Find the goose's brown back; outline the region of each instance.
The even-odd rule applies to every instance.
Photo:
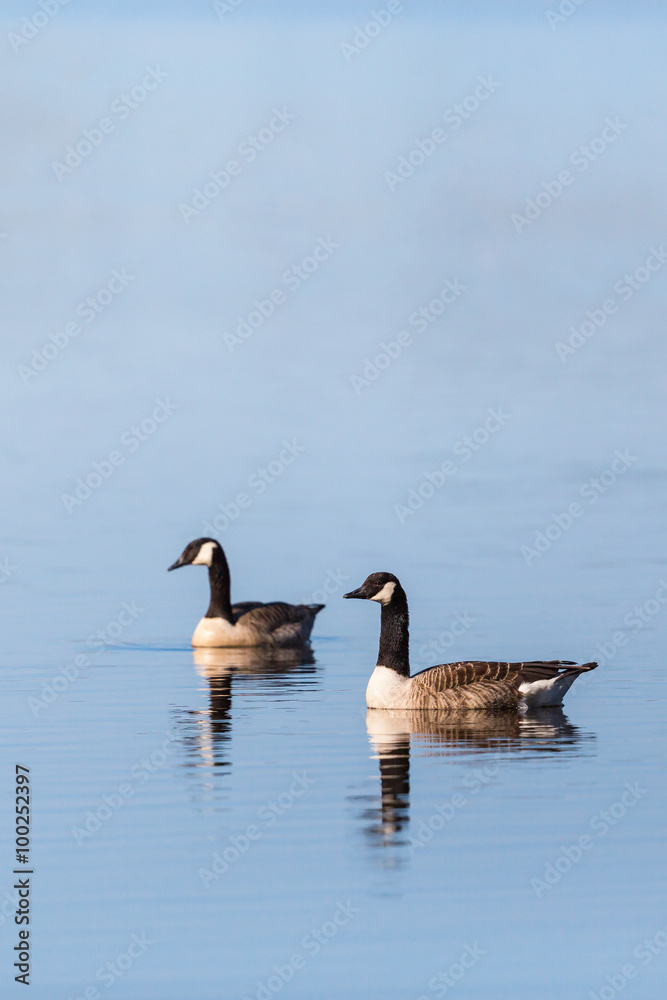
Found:
[[[234,624],[253,630],[267,642],[282,646],[306,642],[309,638],[316,615],[325,605],[292,605],[282,602],[273,602],[265,604],[254,602],[243,602],[232,606]]]
[[[515,708],[520,700],[519,686],[523,684],[591,670],[598,664],[591,663],[577,665],[570,661],[552,661],[501,662],[467,661],[433,666],[413,676],[410,687],[411,707],[420,709],[433,708],[459,709],[474,708]]]

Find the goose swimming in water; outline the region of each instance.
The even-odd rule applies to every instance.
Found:
[[[483,709],[552,706],[561,704],[564,695],[578,676],[595,668],[598,663],[592,662],[579,665],[571,661],[490,662],[474,661],[435,665],[410,677],[409,656],[409,615],[406,595],[397,577],[391,573],[372,573],[358,589],[343,597],[373,600],[381,604],[381,631],[377,664],[369,682],[366,693],[367,707],[381,709]]]
[[[223,549],[214,538],[199,538],[189,543],[177,561],[169,567],[169,571],[188,565],[204,565],[208,567],[211,596],[208,610],[198,624],[192,637],[193,647],[233,647],[266,645],[276,648],[295,647],[308,642],[315,618],[324,604],[292,605],[281,602],[262,603],[258,602],[245,602],[232,605],[230,595],[230,572]]]

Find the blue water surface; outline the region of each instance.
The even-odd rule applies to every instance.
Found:
[[[460,996],[515,1000],[662,996],[667,964],[665,885],[665,490],[664,293],[667,270],[664,12],[660,6],[581,4],[561,21],[546,16],[558,5],[406,3],[369,29],[372,5],[261,5],[65,5],[45,23],[23,4],[5,7],[2,114],[5,151],[0,216],[4,321],[2,382],[4,511],[0,541],[0,600],[3,611],[1,956],[3,996],[23,995],[14,978],[14,766],[30,766],[32,790],[32,998],[106,997],[151,1000]],[[426,720],[366,712],[363,692],[377,655],[378,609],[340,598],[376,569],[397,573],[411,600],[413,668],[469,657],[598,659],[601,667],[575,684],[561,713]],[[253,652],[192,652],[189,638],[209,599],[202,569],[165,574],[190,538],[218,536],[228,553],[235,599],[323,602],[310,655],[274,661]]]

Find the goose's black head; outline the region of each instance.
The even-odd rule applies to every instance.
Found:
[[[169,567],[169,571],[188,565],[202,565],[208,567],[208,571],[211,596],[209,607],[205,617],[210,618],[223,618],[228,621],[232,622],[231,589],[230,573],[226,557],[222,548],[218,541],[212,538],[205,537],[194,540],[187,545],[179,558],[173,565]]]
[[[392,669],[402,676],[410,677],[409,656],[409,615],[406,595],[397,577],[388,572],[378,572],[370,574],[360,587],[344,596],[346,598],[357,598],[375,601],[381,604],[381,619],[380,640],[377,665]]]
[[[167,569],[170,571],[188,565],[204,565],[210,568],[222,552],[220,544],[214,539],[210,538],[200,538],[188,543],[180,557]]]
[[[377,572],[369,575],[359,588],[344,595],[344,598],[351,598],[366,599],[376,601],[385,606],[391,604],[397,591],[403,593],[400,583],[395,575],[385,572]]]

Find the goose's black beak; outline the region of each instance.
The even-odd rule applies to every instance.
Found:
[[[177,560],[169,567],[167,571],[171,571],[186,565],[184,561],[182,556]]]
[[[367,595],[364,589],[363,585],[355,590],[343,595],[344,598],[348,599],[352,598],[363,599],[367,599]]]

